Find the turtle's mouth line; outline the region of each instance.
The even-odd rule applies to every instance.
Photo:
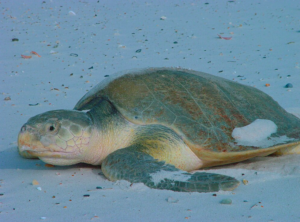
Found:
[[[57,151],[59,150],[35,150],[28,146],[24,145],[23,145],[20,150],[21,151],[26,151],[30,154],[37,156],[50,156],[61,155],[65,155],[73,153],[74,152],[68,152],[61,150]],[[41,148],[39,149],[43,149],[45,148]],[[40,148],[35,148],[38,149]]]

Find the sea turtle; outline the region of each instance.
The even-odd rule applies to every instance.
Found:
[[[152,188],[191,192],[214,192],[220,190],[232,190],[239,185],[239,181],[229,176],[203,172],[187,173],[194,170],[242,161],[257,156],[264,156],[274,153],[300,153],[300,119],[284,110],[268,95],[257,89],[205,73],[189,70],[173,68],[150,68],[145,70],[131,71],[111,76],[96,86],[80,99],[73,110],[59,110],[49,111],[32,117],[22,127],[18,137],[18,149],[21,156],[28,158],[38,158],[47,163],[55,165],[69,165],[81,162],[96,165],[100,165],[104,175],[111,181],[126,180],[133,183],[141,182]],[[264,126],[268,132],[263,138],[249,139],[247,135],[262,129]],[[233,133],[250,126],[250,130],[245,133]],[[267,125],[271,125],[271,131],[268,129]],[[255,124],[261,119],[261,124]]]

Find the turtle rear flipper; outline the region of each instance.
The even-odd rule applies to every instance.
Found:
[[[102,164],[102,171],[106,177],[113,181],[120,180],[126,180],[132,183],[139,183],[141,182],[151,188],[162,189],[185,192],[215,192],[221,190],[232,190],[238,186],[239,182],[235,179],[231,177],[223,175],[209,173],[199,172],[192,174],[178,169],[171,164],[167,164],[163,161],[159,161],[155,159],[150,155],[142,151],[139,145],[133,145],[130,147],[118,150],[108,155]]]

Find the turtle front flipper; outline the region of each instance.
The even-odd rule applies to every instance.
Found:
[[[232,190],[238,186],[239,182],[235,179],[231,177],[223,175],[202,172],[198,172],[193,174],[178,169],[171,164],[167,164],[163,161],[159,161],[155,159],[150,155],[142,151],[141,145],[133,145],[130,147],[118,150],[108,155],[102,164],[102,170],[105,176],[112,181],[121,180],[126,180],[132,183],[138,183],[142,182],[150,188],[170,190],[184,192],[215,192],[221,190],[226,190],[224,191]]]

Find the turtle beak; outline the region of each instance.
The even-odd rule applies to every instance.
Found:
[[[30,126],[25,124],[26,125],[23,125],[19,133],[18,138],[18,150],[20,155],[25,158],[36,158],[38,157],[29,151],[34,150],[40,147],[44,147],[39,141],[39,137],[37,132],[34,128]]]
[[[23,125],[19,133],[18,138],[18,150],[20,155],[25,158],[41,158],[46,157],[57,158],[61,158],[63,153],[67,153],[59,147],[55,146],[57,145],[50,142],[47,146],[41,141],[45,140],[37,128],[27,124],[26,124],[24,125]]]

